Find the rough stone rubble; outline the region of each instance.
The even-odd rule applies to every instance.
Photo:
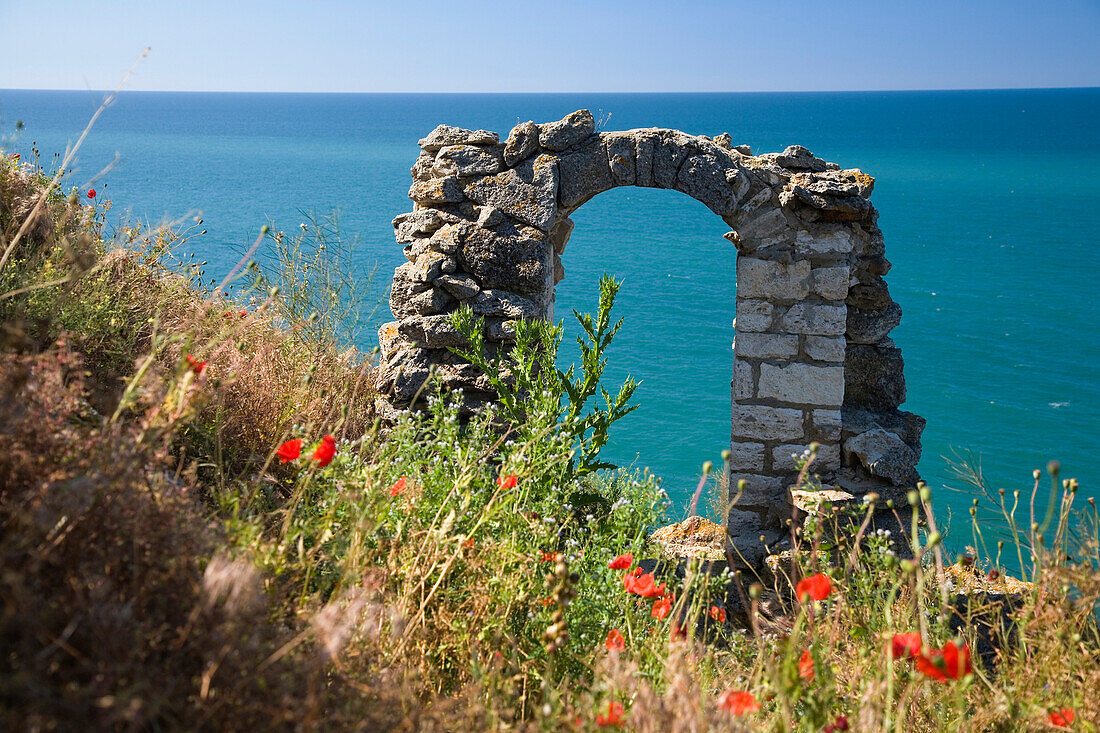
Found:
[[[517,124],[503,144],[496,133],[441,125],[419,142],[422,152],[412,168],[413,211],[394,218],[395,235],[408,261],[395,270],[390,303],[395,320],[380,329],[381,360],[378,385],[383,409],[407,407],[434,368],[444,387],[462,389],[470,405],[494,399],[485,377],[446,349],[462,342],[446,315],[465,302],[484,317],[488,349],[508,348],[515,318],[553,318],[554,287],[563,276],[562,256],[574,224],[568,216],[594,195],[619,185],[676,189],[702,202],[732,227],[726,238],[736,247],[736,313],[734,342],[731,487],[744,478],[747,487],[730,511],[728,525],[733,544],[747,565],[754,565],[786,535],[796,456],[813,440],[821,446],[814,468],[824,482],[859,497],[871,492],[897,499],[916,482],[923,418],[897,409],[906,400],[902,356],[888,334],[902,316],[883,278],[890,268],[870,196],[875,180],[857,169],[842,170],[800,146],[757,156],[725,134],[712,138],[659,128],[597,133],[591,112],[579,110],[556,122]]]

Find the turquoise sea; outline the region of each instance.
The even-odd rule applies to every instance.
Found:
[[[819,156],[876,177],[874,196],[893,269],[886,279],[905,316],[893,336],[905,354],[909,409],[928,418],[921,472],[932,487],[962,487],[945,460],[959,454],[977,456],[991,486],[1030,491],[1032,470],[1059,458],[1065,475],[1079,477],[1084,495],[1099,497],[1097,459],[1100,436],[1100,311],[1092,302],[1100,282],[1100,89],[926,92],[687,94],[433,95],[125,93],[106,111],[83,147],[69,183],[82,187],[117,155],[119,162],[94,185],[114,203],[111,218],[156,222],[201,212],[208,234],[192,243],[214,277],[227,271],[268,220],[290,232],[303,220],[303,211],[339,211],[344,236],[359,239],[355,266],[365,274],[379,266],[372,292],[382,300],[394,267],[404,261],[389,221],[412,206],[406,195],[419,138],[441,123],[506,132],[519,121],[553,121],[578,108],[590,108],[606,131],[659,125],[711,136],[722,132],[762,153],[801,143]],[[594,307],[598,275],[609,271],[625,281],[617,306],[626,323],[610,354],[609,379],[640,378],[639,409],[621,423],[608,452],[618,463],[652,467],[682,512],[705,460],[717,462],[728,439],[735,252],[722,236],[727,227],[701,204],[675,191],[621,188],[599,195],[573,215],[577,225],[564,257],[566,275],[557,292],[558,314]],[[46,162],[76,139],[102,96],[98,92],[0,91],[0,133],[8,150],[28,155],[37,146]],[[970,496],[940,490],[940,513],[964,525]],[[372,347],[373,327],[358,345]],[[372,326],[389,319],[384,305]],[[13,138],[17,119],[26,129]]]

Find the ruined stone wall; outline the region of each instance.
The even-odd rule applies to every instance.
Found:
[[[732,227],[726,236],[736,248],[736,308],[732,394],[731,487],[744,478],[746,487],[729,513],[730,540],[747,565],[754,565],[786,535],[795,459],[811,441],[821,444],[814,468],[825,483],[860,497],[872,491],[891,499],[915,482],[923,419],[897,409],[906,399],[901,354],[887,334],[901,319],[883,278],[889,268],[870,195],[874,180],[858,170],[842,170],[796,145],[780,153],[753,156],[747,146],[734,146],[728,134],[712,138],[657,128],[597,133],[591,113],[582,109],[557,122],[518,124],[502,145],[496,133],[440,126],[419,142],[422,151],[412,169],[414,210],[393,220],[408,262],[395,269],[390,305],[396,320],[381,327],[379,385],[383,409],[408,406],[434,368],[445,387],[462,389],[470,405],[494,399],[484,376],[446,350],[462,341],[446,315],[464,302],[484,318],[488,349],[508,348],[515,318],[553,318],[554,286],[564,276],[561,258],[574,224],[568,215],[599,192],[625,185],[676,189],[702,202]]]

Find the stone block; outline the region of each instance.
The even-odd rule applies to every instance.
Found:
[[[786,334],[758,333],[745,332],[737,335],[734,346],[735,354],[740,357],[764,359],[788,358],[797,356],[799,345],[797,335]]]
[[[595,133],[595,122],[593,116],[589,110],[578,110],[555,122],[543,123],[539,125],[539,142],[542,148],[554,151],[562,151],[572,147]]]
[[[840,410],[816,409],[811,412],[811,421],[812,431],[810,437],[818,442],[839,444],[841,438],[842,420],[842,414]]]
[[[789,477],[781,477],[745,472],[730,472],[729,497],[731,502],[736,499],[733,511],[743,511],[762,510],[768,514],[772,513],[778,508],[789,504]],[[745,481],[744,489],[739,491],[738,484],[741,479]]]
[[[737,276],[736,285],[737,295],[741,298],[758,298],[770,300],[801,300],[809,294],[810,262],[802,260],[786,264],[780,262],[739,255],[737,259]],[[784,329],[790,332],[797,332],[790,329]],[[838,333],[844,333],[842,328]]]
[[[817,361],[832,362],[843,362],[845,357],[846,339],[842,336],[807,335],[804,339],[804,352],[808,357]]]
[[[769,441],[780,440],[793,441],[801,439],[804,435],[803,424],[803,414],[801,410],[757,405],[734,405],[732,412],[732,435],[736,438],[760,441]]]
[[[797,462],[807,449],[808,444],[786,444],[773,447],[771,467],[772,471],[794,472],[798,471]],[[820,474],[837,470],[840,466],[840,449],[839,444],[820,444],[816,458],[811,465],[810,472]]]
[[[465,197],[457,176],[451,176],[431,178],[426,180],[414,182],[409,191],[409,197],[418,204],[427,205],[447,203],[455,203],[463,201]]]
[[[851,234],[847,230],[839,229],[840,230],[810,232],[805,230],[800,230],[795,237],[796,251],[800,254],[847,254],[851,251],[853,246]]]
[[[780,326],[783,331],[790,333],[817,335],[828,335],[835,336],[844,334],[847,326],[847,310],[845,305],[834,306],[803,302],[792,305],[780,320]]]
[[[538,148],[539,128],[532,120],[520,124],[513,128],[504,146],[504,162],[510,167],[534,153]]]
[[[571,150],[559,157],[558,168],[560,175],[559,201],[562,208],[569,212],[599,193],[615,187],[616,183],[611,174],[607,154],[599,138],[595,137],[585,143]]]
[[[557,160],[552,156],[541,155],[535,158],[523,161],[514,168],[492,176],[488,176],[474,181],[465,187],[465,193],[472,200],[480,204],[494,206],[504,213],[544,231],[549,230],[557,215],[557,197],[559,177]]]
[[[720,216],[729,216],[736,212],[738,201],[734,191],[726,180],[725,174],[730,168],[733,162],[726,156],[696,153],[688,156],[679,169],[674,184],[674,188],[701,202]]]
[[[636,178],[636,157],[635,138],[632,133],[612,133],[602,136],[607,153],[609,168],[616,184],[621,185],[634,185]]]
[[[731,449],[730,470],[737,472],[764,472],[765,445],[761,443],[741,442],[732,442]]]
[[[752,367],[750,363],[735,357],[734,364],[732,389],[734,401],[740,401],[750,399],[755,396],[755,383],[753,378]]]
[[[760,366],[761,371],[757,395],[761,398],[769,398],[792,404],[835,406],[839,407],[844,399],[844,368],[840,366],[819,366],[797,363],[778,365],[764,363]]]
[[[768,331],[772,326],[775,307],[769,302],[765,300],[759,300],[741,297],[741,293],[739,290],[736,305],[735,328],[737,332],[759,332]]]
[[[847,405],[875,410],[890,410],[904,403],[906,396],[906,387],[903,372],[903,360],[899,349],[886,345],[866,345],[852,344],[847,348],[845,362],[845,401]]]
[[[418,211],[402,214],[394,218],[393,223],[397,244],[409,244],[419,237],[426,237],[443,225],[443,220],[439,213],[433,209],[422,209]]]
[[[457,145],[493,145],[499,143],[499,137],[497,133],[484,130],[473,131],[447,125],[441,124],[424,138],[419,140],[418,144],[423,150],[434,153],[446,146]]]
[[[551,287],[553,261],[549,236],[538,229],[505,223],[492,230],[475,227],[466,236],[459,254],[460,262],[464,270],[474,276],[483,287],[501,289],[526,295],[546,296]]]
[[[760,246],[768,241],[789,234],[790,225],[781,209],[772,209],[740,225],[737,229],[739,235],[752,249],[754,244]]]
[[[811,275],[811,291],[819,295],[826,300],[844,300],[848,294],[850,279],[850,267],[844,266],[814,268]]]
[[[437,154],[433,168],[433,173],[437,176],[444,176],[455,175],[465,178],[495,174],[503,168],[502,146],[497,145],[487,148],[470,145],[451,145],[441,148]]]
[[[654,149],[652,167],[653,185],[660,188],[670,189],[674,188],[678,171],[691,150],[695,138],[682,132],[673,130],[660,130],[658,137],[658,142]]]
[[[892,302],[881,310],[866,310],[854,308],[849,308],[847,315],[847,337],[850,342],[860,344],[875,344],[886,338],[890,331],[901,323],[902,311],[898,303]]]
[[[884,478],[899,486],[914,485],[919,478],[915,468],[918,458],[900,437],[881,428],[877,428],[846,440],[844,447],[845,454],[855,458],[874,476]]]

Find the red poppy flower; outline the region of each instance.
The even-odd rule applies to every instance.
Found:
[[[1052,726],[1067,727],[1072,724],[1075,718],[1075,711],[1071,708],[1063,708],[1063,709],[1049,712],[1048,721]]]
[[[846,715],[841,714],[837,716],[833,723],[826,725],[823,729],[823,733],[833,733],[837,731],[849,731],[849,723]]]
[[[685,628],[680,627],[678,623],[673,622],[671,629],[671,641],[687,641],[687,632]]]
[[[247,316],[247,312],[246,310],[242,310],[237,314],[242,318],[243,318]]]
[[[815,673],[815,667],[813,657],[808,650],[804,650],[801,655],[798,666],[800,678],[809,681],[813,680]]]
[[[725,623],[727,616],[725,609],[718,606],[711,606],[708,612],[709,616],[720,623]]]
[[[639,573],[640,567],[634,573],[624,576],[624,586],[628,592],[647,598],[659,597],[664,594],[666,588],[665,584],[657,585],[652,573]]]
[[[630,567],[633,563],[633,557],[632,553],[627,553],[620,555],[608,563],[608,567],[615,570],[626,569]]]
[[[283,443],[275,454],[279,457],[281,463],[286,463],[295,460],[300,456],[303,439],[292,439]]]
[[[96,193],[95,189],[89,189],[87,192],[87,198],[89,199],[93,199],[96,197]]]
[[[922,645],[922,640],[919,632],[911,632],[907,633],[894,635],[891,642],[891,655],[893,659],[902,658],[913,658],[920,654]]]
[[[718,707],[723,710],[731,714],[740,716],[757,710],[761,707],[751,692],[741,691],[727,690],[718,697]]]
[[[336,452],[336,442],[332,435],[324,435],[321,442],[316,448],[312,456],[312,460],[316,461],[321,468],[325,467],[331,463]]]
[[[832,590],[831,580],[825,575],[820,572],[799,581],[796,587],[796,594],[799,599],[804,601],[808,598],[814,601],[821,601],[828,597]]]
[[[463,549],[473,549],[475,545],[475,542],[473,538],[468,538],[462,543]]]
[[[185,358],[191,370],[197,376],[202,374],[207,365],[207,361],[199,361],[190,354],[186,354]]]
[[[609,651],[623,651],[625,648],[625,640],[621,632],[613,628],[608,633],[605,643],[605,648]]]
[[[667,617],[671,610],[672,604],[672,600],[670,596],[666,595],[654,602],[651,612],[651,615],[659,620],[663,620]]]
[[[959,679],[971,673],[972,669],[969,646],[951,640],[939,650],[931,649],[928,655],[920,654],[916,659],[916,668],[923,674],[939,681],[945,681],[949,679]]]
[[[407,489],[407,476],[401,476],[389,489],[389,494],[392,498],[398,496]]]
[[[502,490],[507,490],[515,487],[519,481],[515,474],[511,474],[505,477],[501,477],[497,479],[498,487]]]
[[[597,715],[596,722],[599,727],[616,727],[621,726],[624,709],[621,703],[612,700],[608,705],[608,711],[606,715],[602,714]]]
[[[543,552],[541,556],[541,562],[556,562],[559,558],[559,554],[555,552]]]

